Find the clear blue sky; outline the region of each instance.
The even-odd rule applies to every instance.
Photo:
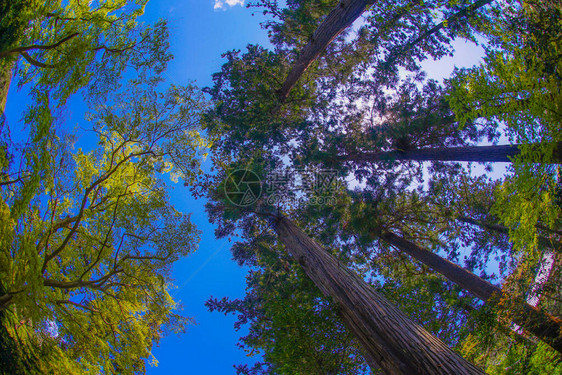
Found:
[[[256,359],[246,357],[246,353],[236,347],[239,336],[245,332],[235,332],[233,326],[236,317],[206,311],[204,303],[210,296],[238,298],[244,296],[246,270],[239,267],[232,259],[229,242],[225,239],[217,241],[214,236],[214,227],[209,224],[202,200],[195,201],[184,186],[178,185],[171,193],[173,203],[180,211],[193,213],[192,219],[203,232],[199,250],[192,255],[179,261],[174,268],[174,276],[178,289],[174,292],[176,297],[182,301],[184,314],[195,318],[197,325],[188,327],[186,334],[165,336],[158,347],[153,348],[153,353],[159,361],[158,367],[148,368],[148,374],[235,374],[233,364],[248,363]],[[169,83],[184,84],[194,79],[200,87],[212,85],[211,75],[219,69],[225,61],[220,54],[233,49],[244,49],[248,43],[267,45],[266,32],[259,27],[260,15],[252,16],[252,11],[236,4],[236,0],[224,0],[222,9],[215,9],[215,0],[150,0],[144,17],[149,20],[168,18],[171,38],[171,50],[175,57],[168,70],[166,77]]]

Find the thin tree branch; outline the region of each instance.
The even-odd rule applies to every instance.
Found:
[[[22,55],[28,51],[36,49],[43,50],[49,50],[54,49],[73,38],[79,35],[79,33],[74,33],[51,45],[34,45],[19,47],[13,49],[8,51],[4,51],[0,52],[0,58],[5,57],[16,54],[22,54]]]
[[[48,262],[58,255],[66,246],[72,237],[77,231],[83,217],[85,213],[86,207],[90,193],[98,186],[111,177],[119,168],[123,164],[132,158],[149,154],[153,154],[153,151],[145,151],[128,155],[118,162],[107,172],[102,175],[87,188],[86,189],[81,203],[79,212],[72,228],[60,246],[52,253],[46,256],[43,264],[41,273],[45,272]],[[122,145],[119,146],[118,149],[120,149]]]
[[[26,52],[21,52],[21,54],[30,64],[40,68],[53,68],[53,66],[51,65],[46,64],[34,59]]]
[[[68,304],[87,310],[94,313],[98,313],[101,312],[97,309],[86,306],[79,303],[74,302],[69,300],[58,300],[54,302],[59,305],[64,304]]]

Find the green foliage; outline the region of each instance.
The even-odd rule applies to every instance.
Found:
[[[254,3],[250,3],[247,7],[263,8],[264,15],[270,15],[272,19],[265,22],[262,26],[268,30],[268,35],[272,43],[277,46],[287,45],[302,48],[313,34],[316,29],[328,13],[337,5],[337,1],[333,0],[318,0],[310,1],[291,0],[286,2],[286,7],[280,7],[277,0],[258,0]]]
[[[17,45],[24,34],[27,24],[25,15],[31,14],[34,5],[34,1],[22,0],[2,0],[0,3],[0,52],[10,49]],[[7,96],[11,80],[14,61],[14,57],[0,58],[0,117],[4,113]],[[4,121],[2,118],[0,121]]]
[[[248,45],[246,54],[239,51],[230,51],[223,55],[228,59],[219,72],[213,74],[214,87],[205,89],[212,97],[215,106],[207,113],[205,124],[210,136],[213,137],[215,150],[221,152],[224,158],[229,158],[232,154],[237,155],[240,150],[262,150],[269,151],[277,146],[286,147],[294,133],[306,127],[307,108],[314,102],[311,95],[314,85],[297,91],[292,99],[282,106],[274,92],[281,87],[282,79],[288,72],[287,60],[282,53],[276,54],[256,45]]]
[[[240,346],[251,356],[262,353],[264,362],[259,362],[251,368],[246,365],[236,366],[238,374],[364,374],[368,372],[354,338],[348,333],[339,318],[337,308],[327,300],[304,274],[301,268],[280,248],[272,248],[270,233],[263,233],[251,243],[236,243],[236,259],[256,268],[247,277],[248,292],[243,300],[216,299],[211,298],[206,304],[211,311],[216,310],[226,313],[238,313],[238,320],[235,326],[238,330],[243,324],[249,324],[249,334],[241,339]]]
[[[20,12],[10,12],[2,21],[2,26],[9,28],[16,24],[26,29],[24,34],[19,33],[18,28],[13,29],[14,39],[0,47],[1,70],[13,68],[5,62],[18,58],[16,79],[20,87],[26,86],[33,101],[25,115],[25,122],[32,127],[50,127],[54,111],[64,105],[70,96],[82,88],[88,87],[88,95],[105,95],[119,79],[123,71],[129,67],[139,70],[150,69],[158,73],[164,70],[171,56],[167,51],[168,46],[166,22],[162,21],[150,26],[143,26],[136,21],[142,14],[147,0],[107,0],[92,2],[70,1],[63,4],[60,0],[38,1],[27,1]],[[39,113],[36,108],[44,108]]]
[[[505,336],[505,327],[509,327],[509,299],[483,306],[459,288],[384,244],[383,231],[392,231],[431,251],[446,252],[450,259],[494,281],[494,275],[489,276],[490,260],[493,255],[499,263],[502,278],[520,264],[518,281],[506,284],[506,291],[524,298],[539,258],[531,250],[538,240],[537,224],[559,231],[560,206],[557,204],[559,176],[548,163],[553,161],[555,147],[560,140],[559,19],[556,10],[553,16],[543,10],[556,7],[555,2],[496,3],[482,12],[485,1],[378,2],[365,13],[366,19],[356,34],[352,32],[335,39],[301,78],[286,103],[279,103],[275,95],[294,60],[334,5],[334,2],[288,1],[284,8],[276,1],[258,1],[273,20],[265,25],[276,48],[274,53],[252,45],[245,54],[226,53],[228,60],[220,72],[214,75],[215,87],[209,90],[215,105],[206,118],[220,162],[235,169],[239,165],[259,165],[261,171],[288,165],[338,168],[344,177],[354,180],[355,192],[339,191],[336,206],[281,207],[334,251],[343,263],[368,278],[413,318],[484,367],[501,374],[502,362],[513,371],[557,371],[547,366],[549,356],[531,345],[516,347],[520,344]],[[264,220],[228,206],[217,188],[208,194],[212,201],[207,207],[213,221],[219,224],[218,236],[241,234],[248,242],[232,249],[238,262],[260,267],[247,281],[251,287],[244,301],[211,300],[211,307],[225,312],[239,312],[241,323],[250,322],[250,334],[243,343],[248,348],[264,350],[266,363],[252,369],[240,368],[243,373],[299,373],[303,367],[299,344],[315,348],[318,337],[329,338],[339,321],[330,315],[319,316],[310,311],[314,305],[322,311],[324,301],[299,299],[308,286],[280,276],[283,254],[278,262],[259,263],[272,249],[252,241],[266,231]],[[511,142],[522,143],[521,156],[513,161],[513,174],[501,184],[484,178],[473,178],[462,166],[434,163],[425,174],[420,163],[377,162],[361,159],[362,154],[387,150],[408,151],[418,148],[461,146],[484,139],[495,142],[504,130]],[[455,73],[455,77],[443,86],[427,80],[420,71],[419,62],[451,53],[450,41],[458,36],[472,39],[475,30],[485,31],[489,44],[483,66]],[[305,325],[297,333],[285,324],[311,320],[324,331],[323,336]],[[303,319],[299,313],[285,309],[297,302],[307,311],[310,318]],[[400,67],[417,73],[403,80],[397,77]],[[506,232],[519,250],[525,248],[528,256],[512,250]],[[517,357],[536,358],[519,367]],[[285,284],[295,285],[290,294],[282,294]],[[278,285],[266,291],[266,286],[278,276]],[[460,17],[448,26],[439,22]]]
[[[27,0],[2,0],[0,3],[0,51],[5,51],[15,47],[23,36],[25,29],[27,25],[26,18],[30,16],[32,11],[32,7],[38,3]]]
[[[394,81],[398,71],[395,67],[402,66],[414,71],[419,70],[419,62],[431,57],[437,59],[451,53],[450,41],[459,36],[474,41],[473,32],[481,27],[486,19],[486,13],[479,11],[485,1],[425,1],[378,1],[368,7],[362,16],[363,21],[357,32],[346,30],[334,41],[322,55],[320,65],[328,64],[331,68],[324,78],[330,80],[353,76],[357,72],[364,72],[365,65],[369,64],[376,69],[374,73],[380,79],[390,82]],[[290,51],[295,57],[312,38],[318,27],[339,2],[332,0],[318,0],[312,1],[294,0],[286,1],[282,6],[278,0],[257,0],[247,6],[263,9],[264,14],[272,17],[261,25],[267,30],[271,43],[278,49]],[[452,19],[445,25],[436,29],[443,17]],[[474,8],[473,3],[479,4]]]
[[[547,345],[541,342],[534,343],[513,337],[506,336],[505,334],[499,334],[493,339],[495,348],[486,348],[478,337],[471,334],[462,344],[461,353],[467,358],[484,368],[487,374],[496,375],[511,375],[528,374],[532,375],[553,374],[562,374],[562,361],[559,354]]]
[[[559,5],[551,4],[547,1],[523,1],[521,7],[514,7],[496,15],[494,21],[487,32],[492,40],[492,45],[488,49],[483,63],[478,67],[458,72],[453,80],[455,88],[451,96],[451,102],[460,122],[481,117],[505,122],[507,134],[511,141],[527,144],[534,143],[547,143],[559,141],[560,106],[561,100],[558,67],[560,63],[559,57],[562,46],[560,36],[560,28],[562,20],[562,11]],[[549,154],[544,152],[547,162]]]
[[[496,191],[496,202],[493,208],[492,212],[500,218],[510,230],[510,239],[516,248],[531,254],[537,249],[539,236],[536,225],[540,223],[551,228],[555,228],[559,225],[562,209],[555,201],[555,195],[559,182],[550,178],[549,174],[545,172],[544,166],[529,166],[529,168],[520,168],[514,177],[505,181]],[[544,171],[537,176],[537,171]]]
[[[472,312],[468,324],[461,329],[467,337],[457,345],[457,349],[467,358],[471,360],[490,374],[560,374],[562,370],[562,358],[560,354],[546,344],[538,340],[511,322],[512,307],[511,302],[507,297],[491,302]],[[502,290],[507,291],[510,296],[523,297],[527,294],[535,276],[537,260],[525,254],[519,261],[516,268],[505,280],[502,286]],[[560,295],[544,289],[540,296],[542,302],[537,306],[547,313],[553,313],[551,303],[545,305],[544,301]],[[557,283],[558,277],[552,275],[550,282]],[[559,302],[554,302],[554,306],[559,306]]]
[[[430,249],[434,248],[439,249],[439,234],[430,223],[434,219],[424,203],[416,193],[403,194],[392,199],[367,200],[365,196],[350,193],[346,196],[339,196],[337,207],[309,207],[299,213],[313,229],[313,233],[327,243],[337,243],[337,256],[355,270],[369,279],[385,297],[395,304],[406,314],[433,334],[453,346],[468,334],[459,330],[467,321],[467,311],[473,310],[478,303],[471,295],[414,259],[387,245],[380,237],[386,229],[401,234]],[[451,243],[447,243],[444,250],[448,250]]]
[[[548,163],[555,162],[556,148],[562,139],[560,131],[562,101],[559,71],[560,64],[562,12],[559,5],[543,2],[529,1],[514,9],[496,16],[496,21],[489,31],[494,42],[481,66],[465,71],[458,72],[454,80],[454,90],[451,95],[451,104],[460,122],[481,118],[505,124],[506,134],[511,142],[521,143],[521,154],[514,160],[512,174],[496,192],[497,201],[492,210],[510,230],[510,238],[518,249],[531,252],[537,247],[537,236],[536,225],[540,223],[554,229],[560,220],[561,208],[555,201],[559,182],[558,167]],[[539,160],[544,164],[535,164]]]
[[[5,288],[1,308],[9,317],[11,333],[32,348],[40,359],[41,372],[65,372],[144,373],[145,360],[157,363],[151,356],[151,348],[167,330],[182,330],[190,320],[177,314],[178,305],[171,295],[171,264],[195,250],[199,239],[199,232],[190,221],[190,216],[177,211],[170,204],[162,178],[168,175],[172,181],[181,178],[188,184],[200,173],[199,162],[208,145],[198,131],[199,116],[205,105],[200,93],[192,86],[171,88],[163,92],[158,91],[158,80],[129,82],[124,93],[117,93],[107,101],[98,103],[88,118],[99,144],[91,151],[73,150],[71,136],[60,137],[50,130],[30,141],[31,149],[24,153],[26,164],[9,170],[20,178],[2,183],[0,212],[3,218],[1,228],[0,281]],[[33,172],[41,164],[40,173]]]

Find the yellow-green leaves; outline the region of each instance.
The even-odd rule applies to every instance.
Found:
[[[538,242],[537,224],[540,223],[545,226],[553,228],[562,214],[560,206],[555,203],[553,197],[556,190],[556,181],[549,176],[549,172],[539,165],[526,165],[516,164],[516,174],[502,183],[495,192],[496,199],[491,212],[498,216],[505,226],[510,228],[510,239],[517,250],[533,254],[537,248]]]
[[[69,372],[135,373],[143,369],[152,345],[159,340],[165,326],[181,331],[188,320],[176,314],[176,303],[169,293],[171,263],[196,250],[199,234],[187,215],[171,207],[162,177],[168,175],[189,181],[199,174],[200,153],[205,152],[208,144],[198,129],[199,113],[206,105],[195,87],[173,87],[167,91],[159,91],[156,81],[129,83],[127,91],[106,102],[116,105],[98,105],[89,118],[94,125],[92,133],[99,139],[98,146],[91,151],[73,150],[68,141],[49,132],[43,137],[35,138],[24,171],[46,163],[34,177],[41,176],[35,183],[29,183],[30,178],[4,185],[0,191],[0,231],[2,244],[0,281],[11,296],[11,303],[0,307],[12,314],[15,322],[29,318],[28,343],[33,347],[37,342],[41,324],[55,324],[58,335],[41,334],[39,349],[50,348],[42,357],[43,372],[52,371],[50,363],[58,369],[68,367]],[[14,206],[20,211],[16,216],[13,211]]]
[[[560,36],[560,10],[548,2],[538,8],[523,1],[521,8],[509,9],[512,13],[499,16],[496,23],[490,26],[488,31],[494,43],[488,48],[484,63],[473,69],[458,72],[452,83],[453,90],[449,99],[458,121],[462,124],[470,120],[492,121],[503,125],[506,135],[511,142],[520,144],[521,154],[513,160],[512,173],[496,192],[497,201],[494,205],[493,212],[510,230],[510,238],[517,249],[532,252],[537,248],[537,224],[552,228],[561,216],[561,207],[553,199],[560,181],[559,168],[552,164],[555,147],[562,141],[561,124],[562,94],[559,75],[562,40]]]
[[[10,210],[8,206],[0,196],[0,278],[4,279],[9,278],[12,272],[12,262],[11,255],[9,251],[11,243],[13,240],[13,234],[15,223],[11,217]]]

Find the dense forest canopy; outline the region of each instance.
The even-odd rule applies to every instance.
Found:
[[[170,184],[182,182],[195,198],[203,199],[217,238],[235,239],[231,249],[234,261],[249,269],[245,297],[209,297],[207,309],[236,315],[235,329],[248,329],[238,345],[257,361],[235,364],[237,374],[562,374],[562,299],[560,257],[562,234],[562,132],[561,95],[562,7],[556,1],[461,1],[258,0],[247,5],[250,12],[263,12],[270,46],[251,44],[244,50],[227,50],[209,88],[171,84],[165,72],[172,58],[167,20],[146,24],[140,20],[148,0],[50,1],[0,1],[0,102],[4,111],[10,83],[27,90],[31,104],[21,114],[21,125],[2,120],[0,142],[0,317],[1,371],[5,373],[146,373],[148,366],[158,364],[151,350],[167,332],[180,332],[193,320],[183,315],[172,292],[172,265],[197,249],[201,234],[188,213],[179,212],[170,196]],[[455,55],[454,42],[462,40],[482,45],[484,57],[477,66],[456,69],[443,80],[430,79],[423,68],[427,62]],[[81,134],[64,122],[63,109],[73,97],[80,97],[87,109]],[[85,146],[78,139],[84,132],[93,143]],[[492,172],[502,162],[506,173]]]

